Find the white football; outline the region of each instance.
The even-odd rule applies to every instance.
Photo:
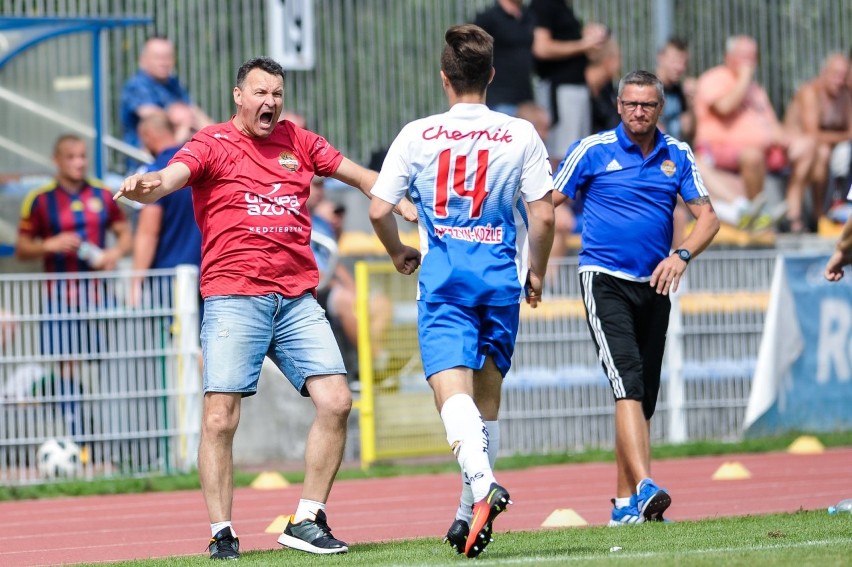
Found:
[[[49,439],[40,446],[37,452],[37,464],[39,472],[44,478],[69,477],[74,476],[80,467],[80,449],[78,445],[71,441],[66,439]]]

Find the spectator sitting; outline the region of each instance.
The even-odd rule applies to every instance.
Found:
[[[845,198],[850,161],[850,141],[852,137],[852,93],[847,82],[850,70],[850,62],[843,53],[832,53],[825,59],[819,76],[799,88],[787,109],[785,125],[790,131],[810,136],[816,139],[818,145],[812,173],[813,203],[816,218],[823,213],[826,202],[825,195],[829,179],[842,179],[838,186],[842,187],[841,201]]]
[[[694,94],[695,80],[684,80],[684,76],[688,67],[689,54],[686,42],[679,38],[671,37],[657,53],[655,73],[662,82],[665,90],[665,102],[659,126],[662,131],[678,139],[690,142],[694,134],[694,115],[692,111],[692,105]]]
[[[727,221],[732,216],[738,217],[735,222],[741,222],[751,203],[762,194],[767,172],[779,173],[790,167],[786,193],[787,227],[791,232],[803,232],[806,228],[802,218],[802,202],[815,157],[816,143],[811,137],[791,137],[782,128],[766,92],[754,79],[758,58],[758,47],[754,39],[747,36],[737,36],[727,39],[724,64],[710,69],[701,75],[698,81],[695,100],[696,126],[695,146],[698,157],[697,162],[721,218]],[[741,184],[730,183],[730,173],[738,174]],[[736,211],[732,214],[721,205],[720,201],[726,201]],[[748,220],[743,226],[751,225]]]
[[[198,107],[191,103],[189,94],[174,73],[175,65],[174,47],[171,41],[164,37],[154,36],[146,41],[141,51],[139,59],[139,71],[124,84],[121,95],[121,109],[120,113],[125,142],[136,147],[141,146],[137,131],[140,120],[145,116],[157,110],[166,110],[176,129],[176,137],[179,144],[187,141],[194,132],[214,122]]]
[[[533,65],[533,22],[532,15],[523,7],[523,0],[497,0],[492,7],[477,14],[474,23],[490,34],[494,40],[493,64],[495,73],[487,92],[487,106],[493,110],[515,116],[520,103],[533,99],[532,79]]]

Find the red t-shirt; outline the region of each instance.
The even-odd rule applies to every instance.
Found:
[[[322,137],[299,127],[288,121],[281,121],[269,137],[262,139],[251,138],[238,131],[231,121],[201,129],[169,162],[180,162],[189,167],[195,216],[202,235],[201,295],[205,297],[220,295],[259,295],[279,293],[287,297],[297,297],[318,286],[318,270],[310,246],[311,218],[306,206],[313,175],[327,176],[335,172],[344,157]]]

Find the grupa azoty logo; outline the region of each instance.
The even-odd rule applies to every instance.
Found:
[[[250,216],[281,216],[285,214],[298,215],[301,213],[301,206],[297,196],[293,195],[275,195],[282,187],[282,183],[274,183],[270,192],[264,195],[248,192],[244,192],[244,198],[247,205],[247,214]]]

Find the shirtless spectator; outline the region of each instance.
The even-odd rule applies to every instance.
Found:
[[[802,215],[802,203],[816,156],[816,141],[809,137],[788,135],[779,121],[766,92],[755,80],[755,72],[758,61],[758,47],[754,39],[747,36],[734,36],[726,41],[725,64],[710,69],[699,77],[695,97],[696,130],[695,143],[698,165],[712,196],[720,218],[727,220],[724,205],[732,206],[743,216],[761,198],[767,173],[789,172],[786,194],[786,230],[798,233],[807,230]]]
[[[814,211],[816,219],[824,212],[826,187],[830,178],[848,180],[850,160],[850,141],[852,137],[852,92],[847,81],[850,74],[850,62],[843,53],[832,53],[825,59],[819,76],[799,88],[787,109],[785,125],[789,132],[804,134],[815,138],[817,142],[816,158],[811,176],[812,180]],[[847,184],[843,182],[844,195]]]

